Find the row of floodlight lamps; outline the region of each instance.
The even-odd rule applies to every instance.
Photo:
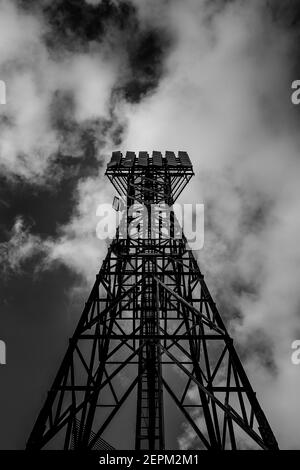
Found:
[[[171,151],[166,151],[164,155],[159,151],[153,151],[151,157],[147,151],[141,151],[137,154],[132,151],[127,151],[124,156],[121,151],[113,151],[111,159],[107,166],[108,168],[120,166],[130,168],[134,166],[146,167],[149,166],[161,167],[165,166],[176,167],[180,166],[183,167],[192,168],[192,164],[190,159],[188,153],[184,151],[179,151],[177,155]]]

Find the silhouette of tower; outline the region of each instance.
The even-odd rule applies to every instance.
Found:
[[[194,173],[188,153],[153,152],[151,157],[145,152],[127,152],[125,156],[114,151],[105,173],[123,199],[123,218],[101,267],[65,356],[28,440],[27,448],[102,449],[123,448],[155,450],[176,448],[176,440],[183,428],[188,429],[194,446],[199,449],[225,449],[248,448],[277,449],[277,442],[247,377],[233,344],[185,237],[176,237],[176,221],[172,206]],[[148,217],[154,207],[170,207],[169,218],[157,211],[154,224],[145,223],[145,212]],[[144,216],[136,216],[137,206],[145,209]],[[134,236],[134,229],[139,229],[143,236]]]

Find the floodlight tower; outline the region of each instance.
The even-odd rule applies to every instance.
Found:
[[[151,156],[146,152],[128,152],[123,156],[121,152],[113,152],[106,174],[124,201],[123,222],[109,248],[59,370],[28,441],[27,448],[101,449],[124,448],[151,450],[172,449],[166,428],[172,426],[180,431],[183,423],[190,427],[194,437],[195,447],[199,449],[228,449],[245,448],[278,449],[277,442],[249,381],[234,346],[206,284],[193,253],[188,247],[185,237],[176,237],[175,217],[172,207],[181,192],[194,174],[191,162],[186,152],[160,154],[154,151]],[[145,208],[149,216],[153,207],[164,205],[170,208],[169,237],[165,233],[163,216],[157,215],[154,227],[141,219],[138,224],[144,235],[136,237],[129,234],[137,204]],[[127,421],[127,434],[120,432],[123,421]],[[178,418],[169,412],[171,408],[178,411]]]

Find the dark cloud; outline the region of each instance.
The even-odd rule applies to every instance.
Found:
[[[22,216],[26,224],[30,226],[31,233],[40,235],[43,238],[57,235],[60,225],[67,223],[71,216],[74,208],[74,190],[76,187],[76,183],[73,178],[70,179],[64,178],[61,183],[56,185],[55,190],[52,186],[45,187],[27,182],[22,180],[13,182],[2,177],[1,180],[0,198],[5,198],[6,204],[0,205],[0,209],[2,240],[6,240],[9,236],[9,231],[13,225],[17,216]]]
[[[85,178],[97,175],[102,165],[101,152],[108,137],[118,146],[125,127],[113,117],[104,119],[88,119],[79,124],[74,117],[74,104],[72,94],[56,92],[53,98],[51,109],[51,121],[59,139],[59,152],[52,156],[47,173],[44,179],[44,184],[36,184],[34,180],[25,180],[20,177],[8,178],[3,175],[0,176],[0,200],[4,200],[0,207],[0,214],[3,240],[9,235],[9,230],[14,223],[16,216],[21,216],[30,227],[33,234],[39,234],[42,238],[57,236],[61,225],[65,225],[70,219],[76,206],[77,188],[79,182]]]
[[[110,54],[122,56],[124,65],[120,78],[121,86],[117,88],[118,96],[126,99],[131,102],[139,102],[144,95],[154,90],[158,84],[163,74],[163,65],[165,57],[172,43],[172,39],[170,33],[155,26],[141,24],[138,17],[137,9],[132,3],[124,1],[116,2],[104,0],[97,5],[89,4],[81,0],[55,0],[51,2],[19,2],[23,9],[38,9],[42,15],[46,25],[46,30],[44,39],[50,54],[57,58],[69,54],[85,53],[94,50],[98,50],[100,46]]]
[[[257,328],[253,333],[253,334],[243,345],[243,347],[239,346],[238,349],[239,355],[242,362],[246,363],[248,358],[250,354],[253,361],[256,361],[271,374],[275,376],[278,370],[276,363],[274,359],[273,350],[273,345],[268,336],[265,332]]]
[[[61,53],[65,50],[72,51],[76,53],[83,51],[88,51],[92,41],[102,42],[107,31],[116,29],[120,31],[125,30],[134,22],[137,23],[135,8],[128,2],[120,1],[117,4],[108,0],[104,0],[97,5],[89,4],[81,0],[55,0],[43,8],[43,13],[51,29],[45,34],[46,42],[50,50],[54,50]]]
[[[149,30],[151,31],[142,32],[138,42],[132,41],[129,45],[129,67],[132,78],[131,77],[123,87],[123,92],[126,99],[131,102],[138,102],[146,94],[154,90],[157,86],[163,74],[163,70],[164,58],[170,44],[170,39],[166,35],[154,30]]]
[[[102,47],[104,42],[116,56],[124,56],[124,71],[110,98],[109,115],[104,118],[87,119],[80,122],[75,117],[74,92],[57,90],[53,94],[50,106],[50,127],[55,131],[58,142],[58,152],[51,156],[48,170],[43,181],[43,187],[36,185],[35,181],[25,182],[22,178],[8,179],[3,176],[0,193],[7,206],[1,206],[2,224],[10,229],[16,215],[21,216],[32,228],[34,234],[56,236],[60,226],[68,222],[72,215],[76,198],[76,189],[79,181],[84,178],[97,175],[102,164],[101,152],[108,138],[116,146],[120,145],[126,126],[115,111],[115,107],[119,100],[125,99],[131,102],[138,102],[148,93],[155,90],[162,76],[164,59],[171,42],[167,34],[157,29],[140,24],[135,7],[128,2],[113,3],[105,0],[97,5],[88,4],[81,0],[57,0],[52,2],[46,1],[22,1],[16,2],[21,9],[41,16],[46,26],[44,37],[45,44],[54,58],[67,54],[76,56],[79,52],[88,52],[95,43]],[[8,127],[14,123],[9,123],[4,114],[1,125]]]
[[[0,426],[0,449],[24,449],[35,418],[47,392],[49,377],[53,377],[65,351],[66,339],[70,335],[76,324],[82,303],[76,303],[73,293],[73,303],[66,294],[76,281],[76,276],[68,269],[62,266],[58,266],[50,271],[34,274],[39,260],[35,258],[24,264],[21,274],[11,274],[8,279],[2,279],[0,287],[1,329],[1,339],[5,341],[7,346],[7,364],[1,368],[1,400],[0,405],[1,421],[4,425]]]
[[[288,27],[293,27],[298,25],[300,20],[300,6],[298,0],[286,0],[283,2],[279,0],[266,0],[265,4],[266,6],[266,11],[270,13],[272,20],[281,24]]]
[[[73,94],[70,92],[62,92],[58,91],[54,94],[50,109],[50,114],[52,127],[56,132],[59,142],[59,154],[56,159],[57,165],[59,162],[67,169],[69,165],[72,169],[77,168],[77,176],[87,176],[99,167],[99,163],[97,159],[98,151],[105,145],[106,137],[113,123],[107,119],[87,119],[80,123],[75,118],[75,107]],[[70,157],[68,162],[62,156]],[[80,159],[75,157],[81,157]]]

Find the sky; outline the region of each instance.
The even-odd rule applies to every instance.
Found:
[[[300,227],[300,165],[299,108],[291,103],[291,82],[300,78],[298,49],[300,8],[296,0],[169,0],[98,1],[94,0],[0,0],[0,79],[6,81],[7,103],[0,106],[0,265],[0,338],[7,344],[7,364],[0,367],[0,448],[23,448],[51,381],[54,376],[108,245],[96,237],[97,205],[112,202],[114,191],[103,175],[112,150],[161,150],[187,150],[193,163],[195,176],[182,195],[181,202],[200,202],[205,206],[205,240],[203,249],[197,255],[201,269],[238,348],[249,377],[281,448],[299,449],[300,367],[291,363],[291,343],[300,337],[300,252],[298,243]],[[183,429],[178,445],[193,446],[193,436]]]

